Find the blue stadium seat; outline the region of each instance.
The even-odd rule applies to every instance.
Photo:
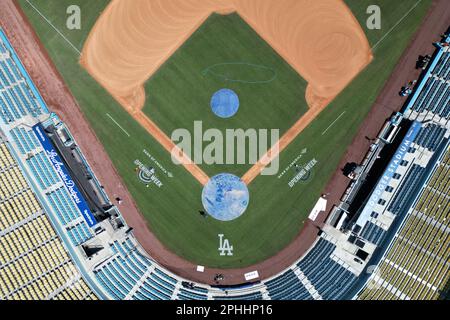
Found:
[[[308,300],[313,298],[308,291],[303,285],[300,280],[291,269],[281,275],[269,281],[265,282],[269,295],[273,299],[284,300],[295,299]]]
[[[374,244],[379,245],[381,242],[385,234],[385,230],[384,230],[378,226],[369,221],[368,221],[364,227],[360,235],[363,238]]]
[[[257,292],[253,293],[239,295],[227,296],[215,296],[214,299],[227,300],[262,300],[262,293],[260,292]]]
[[[413,197],[417,194],[419,188],[421,187],[420,182],[425,171],[426,170],[418,165],[414,164],[410,170],[407,174],[399,188],[399,190],[403,190],[403,192],[397,192],[387,210],[396,215],[400,213],[405,211],[405,207],[411,199]]]
[[[182,288],[181,288],[177,296],[178,299],[183,300],[205,300],[207,299],[207,295],[205,294],[201,294]]]
[[[431,151],[435,151],[445,135],[446,129],[434,124],[432,124],[422,128],[419,133],[414,142],[425,148],[427,148]]]

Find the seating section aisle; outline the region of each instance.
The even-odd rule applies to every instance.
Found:
[[[323,299],[332,300],[342,298],[355,282],[357,278],[352,272],[332,259],[331,255],[335,248],[335,245],[321,237],[318,242],[302,260],[297,264],[308,279],[318,292]]]
[[[5,143],[0,143],[0,150],[0,286],[0,300],[21,299],[96,299],[96,297],[84,282],[42,209],[21,172],[16,162],[11,155]]]
[[[183,287],[180,281],[156,266],[153,262],[141,254],[131,239],[128,238],[122,241],[117,240],[110,244],[113,253],[112,257],[98,265],[94,270],[95,277],[113,299],[160,300],[164,299],[203,300],[208,298],[208,289],[196,286],[192,288]],[[325,299],[336,299],[345,294],[354,283],[356,276],[346,268],[331,258],[335,245],[321,237],[318,243],[297,266],[297,268],[287,270],[282,274],[262,283],[259,290],[237,294],[232,290],[213,295],[212,299],[230,300],[237,299],[256,300],[264,298],[261,290],[265,285],[270,299],[314,299],[302,282],[303,278],[296,275],[295,271],[299,267],[321,296]]]
[[[296,268],[287,271],[271,280],[264,282],[267,288],[269,295],[272,299],[301,300],[308,300],[313,299],[311,292],[307,290],[301,280],[305,278],[314,287],[318,294],[324,299],[337,299],[343,296],[351,287],[356,279],[355,275],[344,267],[332,259],[331,257],[336,245],[321,237],[316,244],[301,261],[297,263]],[[300,275],[296,275],[297,268],[301,272]]]

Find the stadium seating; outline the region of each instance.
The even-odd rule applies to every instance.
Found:
[[[344,295],[347,291],[354,283],[356,276],[335,261],[330,256],[335,249],[335,245],[321,237],[313,248],[297,264],[297,266],[315,288],[320,296],[325,299],[337,299]],[[299,278],[291,269],[279,276],[266,282],[265,281],[269,295],[273,299],[312,299],[310,292],[304,287]]]
[[[385,231],[381,228],[375,224],[369,221],[370,222],[367,222],[361,233],[361,237],[377,245],[379,245],[382,240],[383,240],[383,236],[385,235]]]
[[[260,300],[262,299],[262,295],[261,292],[256,292],[254,293],[246,294],[229,296],[225,295],[226,296],[220,295],[222,296],[217,296],[213,297],[216,299],[223,300]]]
[[[91,232],[86,225],[87,224],[83,221],[76,225],[67,229],[67,232],[70,238],[75,245],[79,245],[84,243],[88,240],[92,238],[92,234]]]
[[[307,290],[303,285],[298,277],[292,270],[288,270],[281,275],[271,280],[265,282],[269,295],[272,299],[285,300],[292,300],[301,299],[303,300],[312,299],[312,297]]]
[[[428,112],[446,119],[450,119],[450,84],[447,82],[450,78],[450,51],[445,51],[441,56],[433,70],[422,80],[425,84],[419,93],[417,98],[412,107],[412,109],[420,113],[426,113]]]
[[[22,154],[27,155],[26,163],[42,191],[50,190],[45,195],[61,224],[65,226],[77,220],[82,220],[82,215],[71,198],[66,188],[62,186],[61,180],[45,153],[40,149],[40,145],[35,134],[32,130],[18,126],[10,131],[11,135]],[[92,233],[88,228],[84,222],[80,223],[67,229],[67,233],[69,237],[74,245],[79,245],[92,238]]]
[[[438,82],[436,79],[430,77],[426,82],[424,87],[420,93],[413,107],[416,111],[420,112],[424,110],[423,106],[422,105],[428,96],[431,90],[434,89]]]
[[[16,162],[11,155],[5,143],[0,143],[0,300],[29,299],[96,299],[96,297],[88,287],[81,277],[54,230],[35,197]]]
[[[383,259],[375,274],[379,277],[378,281],[372,279],[370,285],[366,287],[360,295],[359,299],[435,299],[440,298],[445,287],[450,278],[449,255],[448,249],[450,245],[449,223],[450,213],[450,199],[445,194],[449,195],[450,189],[449,179],[450,175],[450,151],[447,151],[443,161],[438,166],[415,206],[413,213],[408,216],[402,228],[396,237],[390,249]]]
[[[25,158],[24,162],[36,183],[41,197],[48,202],[53,222],[58,220],[69,241],[65,242],[55,232],[45,211],[40,204],[4,141],[0,141],[0,299],[97,299],[96,295],[88,286],[64,247],[75,247],[85,243],[96,236],[86,223],[30,128],[21,124],[27,116],[35,117],[49,111],[38,100],[34,86],[18,65],[13,53],[0,41],[0,117],[17,147],[15,151]],[[275,277],[243,290],[225,290],[197,285],[191,288],[182,285],[183,280],[160,267],[140,250],[131,233],[125,238],[109,242],[110,255],[93,267],[93,278],[112,299],[158,300],[177,299],[189,300],[193,299],[252,300],[267,298],[274,299],[346,299],[359,278],[346,265],[333,254],[337,246],[323,235],[304,257]],[[376,291],[365,288],[359,298],[395,299],[399,298],[424,299],[439,297],[450,277],[448,251],[450,240],[448,229],[450,206],[449,194],[450,166],[450,151],[436,169],[427,186],[423,189],[425,169],[417,164],[412,165],[397,190],[387,210],[397,215],[405,211],[420,192],[420,197],[378,267],[379,280],[369,280],[382,287]],[[424,79],[425,83],[413,106],[414,111],[450,119],[450,85],[444,81],[450,80],[450,53],[445,51],[433,70]],[[415,143],[433,152],[439,148],[446,130],[435,124],[427,124],[420,132]],[[375,223],[367,222],[360,236],[379,246],[387,233]]]
[[[323,299],[335,300],[344,296],[357,279],[357,277],[345,268],[331,258],[331,256],[327,253],[331,252],[330,247],[334,249],[334,245],[331,246],[328,244],[325,249],[317,252],[314,260],[309,260],[312,265],[303,260],[299,264],[300,268],[314,286]],[[316,246],[311,251],[317,251]],[[326,240],[320,239],[321,242]]]
[[[15,121],[23,119],[24,116],[31,115],[35,117],[39,115],[47,112],[37,101],[37,100],[27,83],[26,75],[22,75],[18,67],[12,57],[13,53],[9,52],[3,44],[1,44],[2,55],[0,57],[0,89],[4,89],[0,98],[0,106],[1,118],[5,124],[8,124]]]
[[[403,181],[399,188],[403,192],[397,192],[392,201],[388,207],[388,211],[392,212],[394,214],[398,214],[405,211],[407,205],[413,198],[418,192],[418,189],[421,188],[421,181],[425,172],[425,169],[416,164],[414,164],[409,171]]]
[[[62,184],[62,180],[58,175],[46,154],[42,149],[34,132],[29,128],[21,126],[17,126],[10,130],[11,135],[20,152],[27,157],[25,161],[29,168],[33,176],[50,204],[61,224],[65,226],[77,220],[81,220],[78,224],[70,227],[66,230],[68,235],[74,245],[79,245],[92,238],[92,233],[82,220],[82,215],[76,206],[67,189]]]
[[[314,268],[319,265],[326,260],[329,255],[334,251],[335,247],[332,243],[327,241],[322,238],[321,237],[315,247],[311,249],[308,253],[297,265],[305,273],[309,273],[314,272]]]
[[[323,299],[328,300],[344,299],[347,292],[356,281],[357,277],[352,273],[345,268],[329,258],[328,264],[324,266],[323,270],[330,270],[324,272],[320,275],[317,275],[313,280],[317,278],[315,287],[318,291]]]
[[[450,70],[450,52],[444,52],[435,68],[432,73],[439,76],[442,76],[444,72],[446,72],[449,68]]]
[[[158,270],[147,257],[143,256],[129,238],[122,242],[116,241],[111,244],[111,248],[114,253],[113,257],[94,270],[95,275],[97,279],[114,299],[123,299],[127,297],[134,299],[150,299],[155,300],[170,299],[175,291],[176,280]]]
[[[435,124],[431,124],[421,129],[415,141],[419,145],[425,148],[427,148],[431,151],[435,151],[445,135],[446,129]]]
[[[140,300],[147,299],[158,300],[175,298],[185,300],[197,299],[203,300],[208,298],[208,290],[202,287],[186,288],[181,286],[181,280],[177,279],[163,271],[147,258],[140,253],[131,239],[127,238],[123,241],[116,241],[110,245],[114,255],[93,270],[96,278],[113,299],[133,299]],[[321,237],[319,242],[296,267],[305,267],[305,274],[311,283],[325,299],[339,299],[354,283],[356,276],[329,256],[336,246]],[[263,283],[271,299],[314,299],[293,270],[289,269],[283,273]],[[212,299],[231,300],[237,299],[242,300],[246,299],[251,300],[262,299],[263,295],[260,289],[241,294],[237,294],[232,291],[212,296]]]
[[[177,299],[180,300],[206,300],[208,291],[207,289],[199,287],[195,287],[193,288],[188,288],[190,289],[185,288],[181,288],[178,293],[177,295]],[[249,299],[251,298],[249,297],[245,297]]]

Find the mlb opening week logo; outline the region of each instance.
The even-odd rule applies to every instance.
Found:
[[[270,149],[272,153],[278,154],[279,129],[225,129],[225,133],[219,129],[211,128],[204,130],[202,121],[194,121],[193,135],[188,129],[182,128],[177,129],[172,132],[171,139],[176,146],[172,149],[171,153],[172,161],[176,164],[188,165],[193,163],[199,165],[204,163],[208,165],[217,164],[256,164],[259,160],[265,156]],[[274,175],[278,173],[279,169],[279,159],[277,155],[261,172],[262,175]],[[183,152],[187,157],[182,157]]]

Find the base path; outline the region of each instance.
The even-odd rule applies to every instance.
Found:
[[[191,173],[193,177],[197,179],[204,186],[209,180],[209,176],[198,166],[177,146],[173,142],[159,127],[140,110],[139,111],[131,112],[131,114],[136,121],[150,134],[171,154],[174,159],[175,157],[177,161],[184,166],[187,171]]]
[[[314,223],[307,219],[302,230],[293,242],[274,256],[262,262],[246,268],[221,270],[206,268],[204,273],[197,272],[195,265],[177,256],[163,246],[150,230],[146,221],[140,213],[102,146],[87,122],[78,105],[61,78],[26,18],[13,0],[1,0],[0,5],[0,23],[50,109],[58,114],[68,126],[95,173],[104,186],[105,190],[110,197],[120,196],[124,202],[118,206],[128,224],[134,228],[133,233],[143,247],[160,265],[185,278],[202,283],[214,284],[213,278],[216,273],[222,273],[226,277],[222,284],[231,285],[245,282],[243,274],[257,269],[262,279],[275,275],[291,265],[308,250],[317,237],[318,229],[326,218],[333,203],[340,198],[349,182],[341,173],[340,168],[350,159],[362,159],[370,144],[364,137],[368,134],[376,135],[391,112],[399,110],[404,100],[398,96],[398,89],[406,82],[417,77],[418,71],[413,70],[418,54],[432,53],[433,49],[430,42],[438,39],[438,35],[447,29],[450,18],[450,7],[445,0],[434,1],[422,25],[378,98],[366,120],[327,187],[325,192],[331,192],[327,212],[320,214]]]
[[[326,102],[319,106],[315,106],[311,108],[283,135],[277,143],[268,150],[268,152],[259,159],[257,163],[252,166],[242,177],[242,181],[248,185],[263,171],[265,167],[269,165],[310,123],[325,109],[329,102]]]

